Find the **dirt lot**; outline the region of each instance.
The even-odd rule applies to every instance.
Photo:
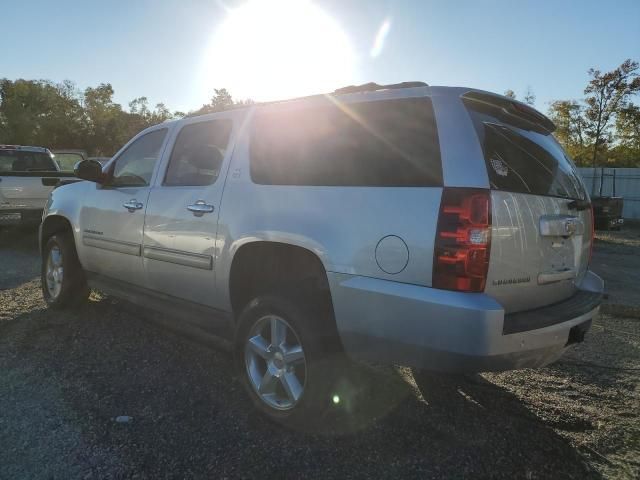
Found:
[[[65,478],[390,478],[640,478],[640,227],[600,236],[594,254],[594,269],[607,279],[610,297],[586,340],[549,368],[442,380],[419,375],[416,380],[407,369],[360,367],[345,375],[345,401],[335,408],[344,410],[326,434],[312,435],[282,430],[253,413],[233,373],[230,355],[171,332],[140,316],[130,305],[93,293],[91,302],[77,312],[59,313],[46,310],[39,291],[37,242],[33,233],[0,232],[0,479]],[[115,421],[118,416],[133,417],[126,424]],[[350,430],[351,434],[327,433]]]

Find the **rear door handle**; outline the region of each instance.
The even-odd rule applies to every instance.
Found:
[[[123,205],[124,208],[128,209],[129,212],[133,212],[136,210],[142,209],[143,208],[143,204],[139,202],[135,199],[132,199],[127,202],[126,201]]]
[[[192,204],[187,206],[187,209],[192,212],[195,216],[200,217],[207,213],[212,213],[215,209],[213,205],[208,204],[203,200],[199,200]]]

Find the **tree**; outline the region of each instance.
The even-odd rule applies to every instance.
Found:
[[[516,99],[516,95],[514,91],[510,89],[509,89],[504,92],[504,96],[514,99]]]
[[[637,73],[638,67],[638,62],[627,59],[618,67],[612,71],[603,73],[599,70],[591,68],[588,72],[591,79],[584,91],[586,107],[584,114],[585,124],[585,133],[592,143],[592,167],[596,167],[600,147],[607,144],[611,138],[609,130],[619,112],[624,108],[629,97],[640,91],[640,78]]]
[[[525,103],[532,106],[535,105],[536,96],[530,86],[528,86],[524,96],[524,103]]]
[[[215,94],[213,96],[209,104],[204,104],[201,108],[194,112],[190,112],[188,116],[194,116],[223,111],[234,107],[234,102],[232,96],[225,87],[221,89],[214,89]]]
[[[621,109],[616,118],[616,136],[620,143],[622,145],[635,150],[640,154],[640,106],[630,103]],[[640,155],[637,159],[640,161]]]
[[[111,155],[128,139],[129,133],[127,114],[123,111],[121,106],[113,101],[114,90],[109,83],[85,89],[84,96],[84,107],[86,119],[87,131],[84,147],[87,151],[97,155]]]
[[[82,107],[74,84],[68,81],[58,84],[43,80],[26,80],[20,79],[13,81],[6,79],[1,79],[0,85],[0,142],[40,145],[47,145],[53,148],[58,148],[81,142],[83,126],[82,115]]]
[[[555,136],[569,154],[578,164],[586,163],[587,146],[585,142],[583,108],[577,101],[569,100],[560,100],[552,103],[548,112],[549,118],[553,121],[556,126]]]
[[[621,109],[617,116],[615,126],[616,136],[615,134],[616,143],[615,147],[610,151],[609,158],[612,161],[618,166],[631,167],[640,167],[640,106],[630,103]]]
[[[217,112],[218,112],[230,109],[254,104],[253,100],[248,99],[235,101],[225,87],[220,89],[214,89],[214,95],[209,104],[205,104],[199,109],[193,112],[191,112],[186,116],[194,116]]]

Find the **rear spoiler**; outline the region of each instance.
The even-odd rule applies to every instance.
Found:
[[[556,130],[555,124],[546,116],[530,106],[518,101],[503,96],[481,91],[469,91],[461,96],[462,100],[468,107],[478,111],[490,114],[504,122],[524,129],[536,131],[540,133],[549,134]]]

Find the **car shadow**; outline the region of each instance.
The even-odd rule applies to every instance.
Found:
[[[515,395],[477,375],[469,377],[446,377],[402,369],[357,365],[342,369],[331,397],[332,408],[318,431],[287,430],[265,419],[254,410],[236,376],[231,356],[145,321],[123,303],[103,296],[78,310],[63,315],[43,309],[19,316],[1,336],[10,341],[14,362],[38,364],[34,371],[54,371],[60,394],[69,411],[60,412],[61,419],[74,419],[74,428],[81,429],[86,445],[115,453],[120,460],[116,476],[174,477],[311,478],[462,478],[600,478],[572,446],[526,407]],[[99,476],[106,475],[101,466],[88,464],[86,468]],[[113,421],[119,414],[133,417],[129,425]]]
[[[0,229],[0,268],[2,268],[2,275],[0,279],[0,290],[10,289],[39,277],[40,273],[40,264],[39,257],[37,228],[17,228],[4,228]]]
[[[595,320],[585,342],[574,346],[566,352],[559,361],[547,367],[551,372],[571,378],[573,382],[590,385],[595,385],[604,389],[616,387],[633,389],[629,382],[635,383],[635,377],[629,375],[629,371],[637,370],[637,360],[640,356],[640,348],[633,333],[629,333],[633,328],[628,324],[638,322],[634,317],[628,319],[601,314]]]

